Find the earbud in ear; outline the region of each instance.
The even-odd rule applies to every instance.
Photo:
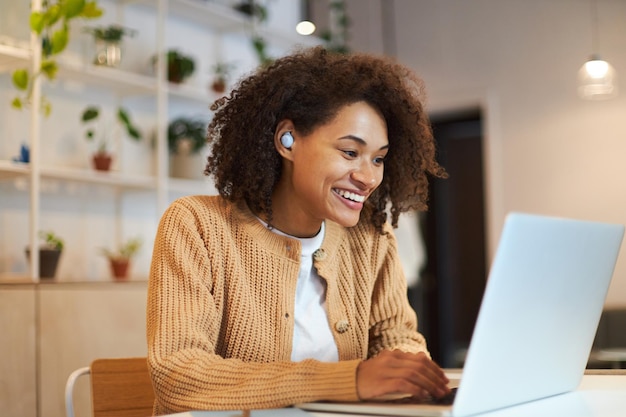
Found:
[[[290,149],[294,143],[294,139],[291,133],[292,132],[287,131],[280,136],[281,143],[285,148]]]

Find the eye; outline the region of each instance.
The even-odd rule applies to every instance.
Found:
[[[385,161],[386,158],[382,156],[378,157],[377,156],[374,160],[374,164],[377,165],[383,165]]]
[[[352,150],[342,150],[343,154],[348,157],[352,159],[352,158],[356,158],[358,155],[356,151]]]

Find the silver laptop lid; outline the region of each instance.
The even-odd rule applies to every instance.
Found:
[[[465,416],[550,396],[576,389],[583,375],[613,272],[624,232],[624,225],[618,225],[515,213],[511,213],[507,217],[490,273],[463,371],[463,375],[453,408],[453,416]]]

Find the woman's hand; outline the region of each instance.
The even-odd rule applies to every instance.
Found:
[[[385,350],[375,357],[364,361],[357,367],[357,392],[361,400],[390,397],[395,395],[412,396],[421,399],[426,399],[431,396],[437,398],[443,397],[450,392],[447,385],[449,381],[440,367],[423,353],[409,353],[398,350]]]

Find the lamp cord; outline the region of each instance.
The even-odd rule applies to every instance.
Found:
[[[590,4],[591,26],[591,34],[592,52],[594,56],[599,54],[598,47],[598,15],[597,0],[591,0]]]

